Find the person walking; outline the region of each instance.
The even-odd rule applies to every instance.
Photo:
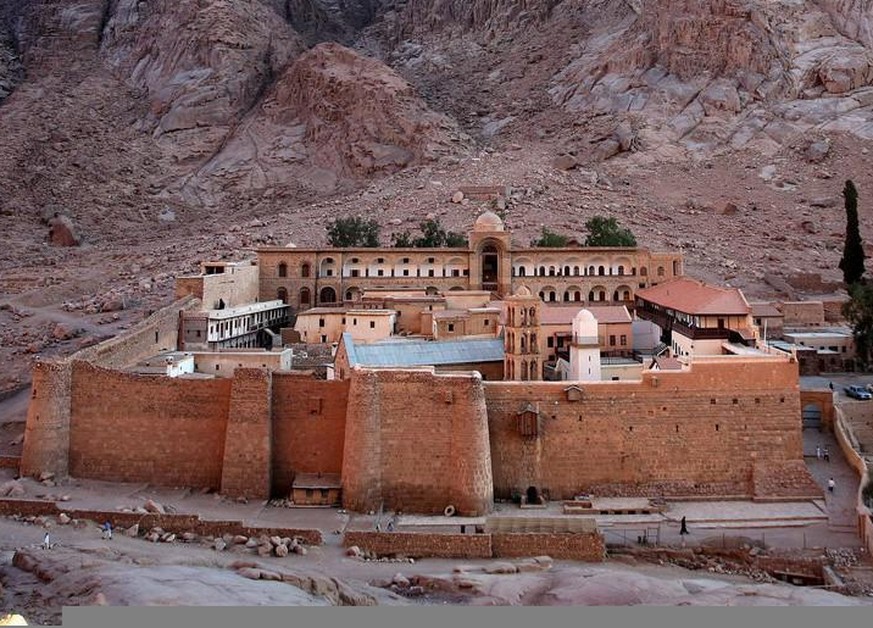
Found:
[[[830,461],[829,452],[829,448],[825,447],[823,451],[823,457],[825,462],[829,462]]]
[[[828,491],[833,494],[834,492],[835,486],[835,482],[833,478],[834,477],[830,477],[828,481]]]
[[[108,520],[103,523],[102,529],[102,538],[105,540],[112,540],[112,525]]]
[[[51,549],[50,535],[47,531],[44,536],[43,545],[43,549],[47,549],[45,550]]]
[[[689,533],[688,529],[687,528],[686,516],[683,516],[680,523],[680,535],[688,535]]]
[[[820,444],[816,446],[816,456],[818,460],[822,460],[822,448]]]

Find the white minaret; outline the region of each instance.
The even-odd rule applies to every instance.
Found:
[[[570,369],[569,378],[573,381],[601,381],[600,347],[598,337],[598,324],[593,314],[588,309],[582,309],[574,318],[572,326],[573,336],[570,348]]]

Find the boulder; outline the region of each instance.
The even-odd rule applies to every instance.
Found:
[[[722,214],[728,216],[736,215],[739,211],[737,205],[731,202],[727,202],[722,210]]]
[[[71,219],[67,216],[57,213],[49,220],[49,229],[48,240],[53,246],[68,247],[78,246],[80,243],[80,239],[76,232],[75,228]]]
[[[272,544],[266,543],[268,544],[262,544],[258,546],[257,551],[258,555],[264,557],[270,556],[273,552],[273,548]]]
[[[59,514],[58,519],[59,524],[63,525],[67,525],[71,520],[71,518],[65,513],[63,512]]]
[[[289,552],[288,546],[283,544],[279,544],[281,545],[276,546],[274,552],[277,557],[284,557],[288,556]]]
[[[19,497],[25,495],[26,491],[23,485],[18,480],[11,480],[0,484],[0,497]]]
[[[259,545],[257,540],[253,538],[249,538],[245,543],[245,547],[251,549],[255,548]]]
[[[459,204],[464,200],[465,196],[463,192],[459,190],[452,195],[451,201],[452,203]]]
[[[227,546],[226,542],[223,539],[219,538],[213,542],[213,548],[217,551],[221,551],[225,550]]]
[[[157,514],[166,514],[165,508],[159,503],[151,499],[148,499],[143,506],[146,511],[150,513]]]
[[[519,572],[515,564],[504,562],[497,562],[483,568],[486,574],[513,574]]]
[[[295,545],[292,549],[292,551],[296,554],[305,556],[308,553],[306,549],[303,545]]]
[[[346,549],[346,555],[352,557],[356,558],[360,558],[364,555],[361,550],[358,546],[352,546]]]
[[[134,524],[125,530],[124,534],[129,537],[134,538],[138,536],[139,532],[139,523]]]
[[[571,155],[561,155],[553,159],[552,163],[553,167],[559,170],[567,171],[572,169],[577,166],[577,161],[575,157]]]
[[[808,161],[812,163],[818,163],[824,160],[828,156],[830,149],[830,144],[825,140],[813,142],[805,149],[805,156]]]
[[[45,471],[39,475],[38,481],[42,482],[52,480],[55,476],[55,474],[51,472]]]
[[[241,535],[235,535],[232,539],[233,544],[239,545],[246,544],[249,540],[247,536]]]
[[[403,575],[403,574],[398,572],[392,579],[392,583],[402,588],[406,588],[410,586],[410,582],[408,578]]]

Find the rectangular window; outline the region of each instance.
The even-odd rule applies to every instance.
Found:
[[[375,327],[375,321],[370,321],[369,325],[371,329],[374,329]]]
[[[547,347],[549,348],[553,348],[554,346],[554,338],[552,337],[548,337],[547,340]]]
[[[319,321],[319,327],[322,327],[322,329],[325,325],[325,320],[324,318],[320,318]]]
[[[403,276],[409,276],[409,274],[410,274],[408,269],[403,269]]]
[[[448,323],[448,330],[449,332],[453,332],[454,330],[454,324],[450,323],[449,325]]]
[[[351,272],[351,277],[356,278],[360,276],[360,271],[357,269],[352,269]]]
[[[435,276],[435,272],[433,269],[429,269],[428,271],[428,275],[429,277],[433,277]]]
[[[458,269],[453,269],[452,272],[452,276],[455,277],[459,277],[460,275],[460,270]]]
[[[433,264],[435,262],[435,258],[431,257],[427,259],[427,261],[429,264]]]
[[[616,339],[615,335],[610,335],[609,338],[609,345],[611,346],[615,346],[616,344]]]
[[[484,326],[486,326],[486,328],[489,324],[489,319],[485,319],[484,322]]]
[[[402,261],[403,264],[408,264],[410,262],[410,258],[403,258]]]
[[[377,272],[377,276],[381,277],[384,276],[384,270],[380,269]]]
[[[625,335],[621,335],[620,338],[620,345],[623,346],[627,346],[627,336]]]

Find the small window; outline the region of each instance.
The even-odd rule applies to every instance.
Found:
[[[761,402],[760,398],[755,398],[755,404],[760,404]]]
[[[324,327],[325,325],[325,320],[324,318],[320,318],[319,321],[319,327]]]
[[[737,398],[733,398],[732,400],[732,404],[734,405],[738,405],[738,400]]]
[[[549,348],[553,348],[554,346],[554,338],[552,337],[548,337],[547,340],[547,347]]]
[[[616,336],[614,335],[610,335],[609,338],[609,345],[611,346],[615,346],[616,344]]]
[[[621,335],[620,338],[620,345],[623,346],[627,346],[627,336],[625,335]]]
[[[357,324],[357,319],[355,318],[353,318],[353,326],[356,326]]]
[[[484,326],[489,326],[489,319],[484,319]]]
[[[449,332],[453,332],[454,330],[454,325],[453,323],[449,323],[448,326],[448,330]]]
[[[428,271],[428,275],[429,277],[433,277],[435,276],[435,272],[433,269],[429,269]]]
[[[716,404],[716,400],[717,399],[713,398],[712,397],[710,401],[711,405],[715,405]]]
[[[719,432],[720,428],[719,424],[715,424],[715,431]]]
[[[431,264],[435,263],[435,258],[431,257],[430,257],[428,258],[427,259],[427,263]]]
[[[382,269],[378,269],[377,274],[377,276],[381,277],[384,276],[384,270]]]
[[[410,258],[402,258],[402,262],[403,264],[407,264],[410,263]]]
[[[405,276],[409,276],[409,274],[410,274],[408,269],[403,269],[402,273],[404,277]]]
[[[373,329],[375,328],[375,321],[370,321],[369,324],[370,328]]]
[[[380,258],[382,257],[378,258],[377,259],[377,263],[380,264],[384,263],[384,258]]]

